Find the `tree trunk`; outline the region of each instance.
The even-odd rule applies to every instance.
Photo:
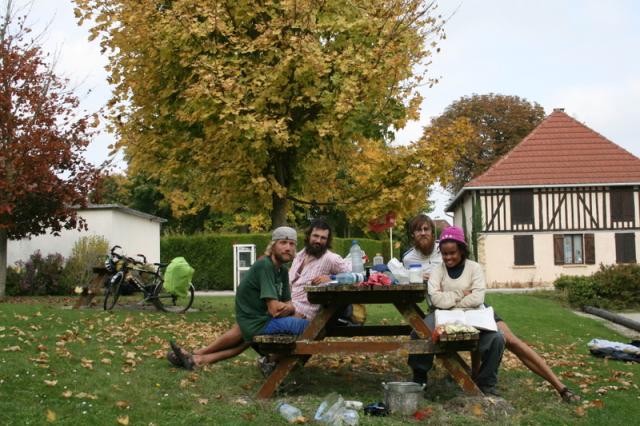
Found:
[[[0,299],[5,297],[7,265],[7,233],[6,229],[0,228]]]
[[[273,207],[272,208],[271,214],[272,230],[280,226],[287,225],[286,219],[288,210],[288,199],[279,197],[275,192],[272,196],[272,203]]]

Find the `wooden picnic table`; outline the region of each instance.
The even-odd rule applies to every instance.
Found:
[[[426,299],[427,284],[411,284],[407,285],[375,286],[337,285],[305,286],[309,302],[322,306],[302,335],[273,338],[269,336],[256,336],[254,340],[262,350],[272,353],[281,353],[283,356],[257,393],[258,398],[269,398],[293,369],[298,362],[305,363],[312,355],[342,353],[396,353],[404,355],[417,353],[436,354],[436,358],[463,389],[470,394],[480,396],[481,392],[471,378],[471,370],[457,352],[462,351],[475,351],[477,347],[477,335],[468,340],[434,343],[430,340],[432,332],[423,320],[425,315],[418,304]],[[337,316],[351,304],[388,304],[394,305],[408,324],[384,325],[338,326],[335,322]],[[327,341],[323,338],[335,336],[345,337],[366,336],[397,336],[380,341],[351,341],[344,339],[337,341]],[[413,329],[420,338],[412,340],[396,338],[400,336],[408,336]]]

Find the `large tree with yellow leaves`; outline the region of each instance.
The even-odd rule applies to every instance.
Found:
[[[285,224],[291,202],[333,204],[346,211],[352,221],[362,223],[389,210],[412,211],[425,203],[426,188],[438,177],[443,177],[452,163],[441,154],[449,148],[457,152],[456,140],[424,137],[421,142],[405,147],[392,147],[393,130],[404,126],[407,120],[416,119],[421,98],[416,91],[417,85],[434,83],[424,78],[430,57],[443,34],[441,18],[436,15],[434,4],[416,0],[283,0],[279,1],[117,0],[75,0],[79,22],[91,22],[91,31],[109,55],[109,69],[115,90],[110,106],[112,123],[133,173],[143,171],[160,182],[160,187],[176,212],[193,212],[205,206],[221,211],[254,214],[254,228]],[[468,129],[459,126],[448,131],[454,138]]]

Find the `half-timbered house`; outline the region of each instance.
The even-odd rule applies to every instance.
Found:
[[[454,213],[454,224],[464,228],[470,240],[475,242],[478,261],[484,265],[488,284],[492,287],[549,285],[560,275],[588,275],[596,271],[600,264],[635,263],[640,235],[640,159],[566,114],[563,109],[556,109],[549,116],[514,148],[490,167],[486,172],[470,181],[454,198],[446,210]]]

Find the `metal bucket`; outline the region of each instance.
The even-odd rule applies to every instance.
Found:
[[[390,412],[407,416],[412,415],[417,411],[419,401],[422,396],[424,385],[413,382],[390,382],[381,384],[383,385],[385,396],[385,403]]]

